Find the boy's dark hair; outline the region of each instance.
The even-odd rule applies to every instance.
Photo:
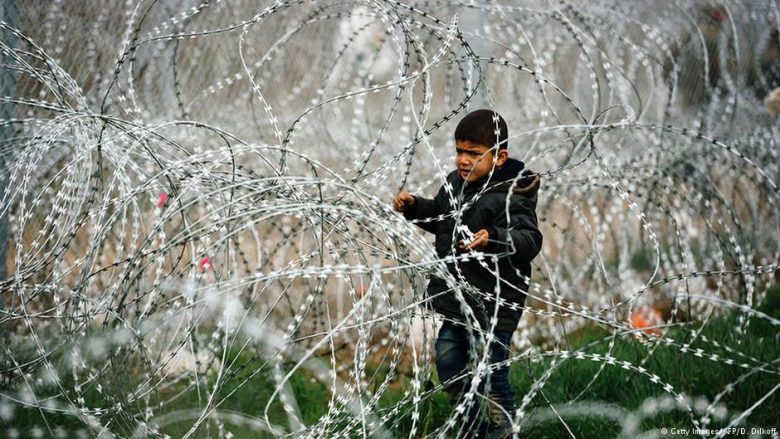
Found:
[[[499,149],[506,149],[508,145],[508,130],[506,122],[498,113],[488,109],[480,109],[468,113],[459,123],[455,130],[454,135],[456,141],[467,141],[491,148],[499,142]],[[494,120],[495,116],[499,121]]]

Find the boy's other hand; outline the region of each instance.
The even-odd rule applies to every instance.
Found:
[[[394,202],[394,209],[399,212],[403,212],[415,205],[415,197],[411,193],[407,192],[401,192],[396,195]]]
[[[488,245],[489,239],[489,233],[486,229],[482,229],[474,233],[472,241],[467,245],[461,240],[458,245],[458,249],[462,252],[464,252],[472,250],[481,251],[486,249]]]

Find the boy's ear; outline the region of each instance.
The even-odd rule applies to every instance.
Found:
[[[499,149],[497,154],[496,165],[498,167],[502,167],[508,158],[508,153],[507,149]]]

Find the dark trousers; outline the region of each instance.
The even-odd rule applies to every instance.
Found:
[[[465,326],[445,321],[440,329],[435,343],[436,353],[436,364],[439,380],[443,384],[453,406],[459,402],[470,386],[473,374],[467,373],[467,366],[471,365],[473,370],[474,362],[469,359],[470,343],[479,339],[470,340]],[[486,379],[483,378],[478,387],[477,395],[485,395],[485,388],[489,389],[486,398],[475,395],[473,406],[462,417],[464,422],[457,428],[463,431],[459,437],[481,437],[488,428],[482,418],[481,413],[486,412],[491,426],[496,426],[508,423],[514,414],[514,394],[510,386],[508,378],[509,366],[505,365],[496,369],[492,367]],[[491,365],[508,360],[512,332],[494,331],[494,340],[489,346],[489,362]],[[484,352],[484,345],[480,339],[476,347],[476,356],[481,357]]]

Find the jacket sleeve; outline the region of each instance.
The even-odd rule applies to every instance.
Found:
[[[447,202],[447,195],[443,185],[437,194],[433,199],[425,198],[414,195],[415,202],[411,209],[404,212],[404,217],[409,220],[417,220],[416,225],[431,233],[436,233],[437,227],[441,220],[436,218],[445,213]],[[418,221],[427,219],[427,221]]]
[[[538,228],[536,215],[533,202],[524,196],[518,201],[512,200],[509,205],[509,226],[506,225],[506,212],[501,213],[503,220],[496,225],[487,229],[489,234],[489,245],[487,250],[492,253],[510,253],[510,260],[515,264],[530,263],[540,252],[543,240],[542,235]]]

